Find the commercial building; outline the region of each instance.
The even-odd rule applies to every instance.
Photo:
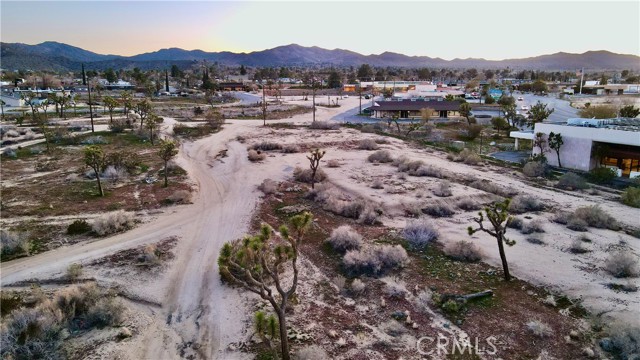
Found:
[[[427,108],[434,110],[432,118],[446,118],[459,116],[460,103],[455,101],[446,101],[442,100],[434,101],[427,101],[419,99],[409,99],[411,100],[387,101],[377,101],[371,108],[374,118],[380,119],[397,117],[401,119],[419,119],[422,117],[421,110]]]

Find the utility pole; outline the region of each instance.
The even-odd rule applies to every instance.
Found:
[[[584,68],[581,68],[581,76],[580,85],[579,94],[582,95],[582,90],[584,74]]]
[[[89,80],[88,83],[88,99],[90,115],[91,123],[91,130],[93,134],[95,131],[94,126],[94,122],[92,109],[91,90],[91,84]]]
[[[266,126],[266,110],[267,108],[265,94],[265,85],[263,82],[262,87],[262,101],[263,119],[263,125]]]
[[[359,101],[359,115],[362,115],[362,91],[361,84],[359,81],[358,85]]]
[[[315,75],[313,75],[312,78],[312,104],[313,118],[313,122],[317,121],[316,120],[316,111],[315,100],[316,92],[315,79]]]

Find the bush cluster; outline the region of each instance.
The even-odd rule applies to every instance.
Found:
[[[0,255],[3,259],[10,256],[12,257],[16,255],[27,254],[29,253],[29,243],[26,236],[23,234],[13,232],[4,230],[0,230]]]
[[[422,212],[431,216],[436,217],[449,217],[455,214],[455,212],[451,206],[444,204],[431,204],[422,208]]]
[[[412,249],[422,249],[432,242],[438,239],[439,233],[432,223],[424,220],[414,221],[408,223],[402,231],[402,236],[408,243]]]
[[[434,195],[441,197],[447,197],[452,196],[451,186],[449,182],[445,181],[440,181],[442,182],[439,182],[435,189],[433,191]]]
[[[556,185],[556,187],[566,190],[577,190],[586,189],[589,187],[585,179],[578,175],[572,172],[567,172],[560,177]]]
[[[617,177],[617,173],[614,169],[610,168],[602,167],[592,169],[589,173],[589,179],[593,182],[599,184],[606,184],[610,182]]]
[[[83,219],[77,219],[67,226],[67,234],[70,235],[74,235],[83,234],[91,231],[92,229],[91,225],[85,220]]]
[[[543,211],[545,208],[544,204],[534,197],[529,195],[518,195],[513,197],[509,205],[509,209],[508,210],[512,213],[520,214],[532,211]]]
[[[476,262],[482,260],[482,253],[476,244],[465,240],[460,240],[458,241],[449,243],[445,246],[444,251],[446,255],[454,259],[459,261],[470,262]]]
[[[523,168],[523,172],[526,176],[531,177],[544,177],[548,170],[547,164],[541,161],[530,161],[525,164]]]
[[[363,150],[379,150],[379,146],[374,139],[364,139],[360,141],[358,145],[358,149]]]
[[[273,142],[263,141],[264,142],[257,143],[252,146],[251,147],[252,150],[261,151],[265,151],[282,150],[283,146],[281,144]]]
[[[627,251],[619,251],[610,254],[605,263],[605,270],[615,277],[618,278],[628,278],[640,276],[640,258],[632,253]]]
[[[408,174],[412,176],[422,177],[424,176],[438,178],[444,178],[444,175],[441,169],[433,166],[426,165],[422,165],[417,168],[418,169],[408,171]]]
[[[296,167],[293,172],[294,178],[296,181],[310,184],[312,180],[313,173],[311,169],[304,169],[300,167]],[[325,172],[321,169],[318,169],[315,175],[315,182],[318,183],[326,180],[327,176]]]
[[[598,228],[604,228],[612,230],[618,230],[619,226],[615,218],[611,216],[603,210],[597,205],[581,207],[575,210],[572,217],[574,219],[579,219],[585,222],[588,226]]]
[[[640,187],[628,187],[622,192],[621,197],[622,202],[627,205],[632,207],[639,208],[640,208]]]
[[[367,159],[369,162],[376,163],[388,163],[393,161],[391,154],[388,150],[379,150],[369,155]]]
[[[120,210],[118,211],[104,214],[94,220],[91,226],[93,231],[100,236],[104,236],[126,230],[132,227],[134,223],[134,218],[133,214]]]
[[[343,258],[343,264],[346,270],[352,274],[363,274],[380,275],[390,270],[403,267],[408,261],[408,256],[406,250],[399,245],[375,245],[361,248],[362,249],[348,251]]]
[[[500,196],[507,197],[511,197],[517,195],[518,191],[510,187],[501,186],[497,184],[491,182],[487,180],[476,180],[469,184],[469,186],[489,193],[491,193]]]
[[[348,225],[343,225],[333,230],[330,237],[325,241],[336,251],[341,252],[345,252],[351,250],[357,250],[361,248],[362,244],[362,236]]]

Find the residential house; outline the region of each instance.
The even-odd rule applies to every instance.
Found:
[[[432,101],[427,101],[419,99],[407,99],[409,100],[389,101],[381,101],[375,102],[371,109],[374,118],[380,118],[378,119],[397,117],[401,119],[419,119],[422,117],[421,110],[425,108],[429,108],[434,110],[433,118],[447,118],[460,116],[459,111],[460,103],[453,101],[452,102],[441,100]]]

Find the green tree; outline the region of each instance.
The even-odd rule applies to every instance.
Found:
[[[20,95],[22,100],[31,108],[32,120],[35,121],[39,110],[38,109],[38,104],[37,100],[38,100],[37,94],[31,91],[26,91],[28,92],[22,92]]]
[[[164,187],[168,187],[168,163],[178,152],[177,145],[175,141],[169,140],[162,140],[158,152],[158,156],[163,160],[164,164]]]
[[[492,126],[498,131],[498,133],[502,130],[508,131],[510,128],[510,126],[506,119],[502,117],[495,117],[491,119]],[[505,136],[507,135],[509,134],[505,134]]]
[[[542,122],[550,116],[554,111],[554,109],[547,109],[547,104],[543,104],[539,100],[535,105],[531,106],[529,114],[527,125],[533,128],[536,123]]]
[[[104,78],[110,83],[114,83],[118,80],[115,72],[112,68],[108,68],[103,74]]]
[[[550,148],[556,152],[559,167],[562,168],[560,157],[560,150],[563,144],[564,144],[563,139],[561,134],[559,133],[550,132],[549,136],[548,137],[548,144],[549,148]]]
[[[240,75],[246,75],[247,73],[247,71],[245,67],[243,66],[245,65],[241,65],[239,72],[240,72]]]
[[[535,80],[531,86],[531,90],[536,93],[548,92],[547,84],[544,81],[540,80]]]
[[[486,95],[485,98],[485,104],[493,104],[495,103],[495,99],[491,96],[490,95]]]
[[[272,236],[273,230],[269,225],[263,224],[258,234],[224,244],[218,259],[219,270],[222,277],[242,286],[269,302],[278,316],[282,359],[290,360],[286,314],[290,299],[295,294],[298,283],[298,263],[299,249],[310,226],[313,222],[313,217],[311,213],[305,212],[290,218],[288,227],[284,225],[280,227],[276,237]],[[287,267],[291,269],[292,275],[288,289],[283,282],[283,274]]]
[[[621,108],[620,109],[619,113],[620,117],[630,118],[634,118],[640,115],[640,109],[635,107],[632,105],[628,105]]]
[[[328,82],[328,87],[333,89],[342,87],[341,79],[340,75],[337,71],[333,70],[332,70],[329,75]]]
[[[516,122],[517,115],[517,105],[515,104],[509,104],[505,105],[501,106],[505,118],[511,126],[515,126]]]
[[[114,98],[110,96],[106,96],[103,100],[104,106],[108,109],[110,117],[110,123],[114,122],[113,121],[113,113],[118,104],[118,101]]]
[[[85,164],[93,169],[96,177],[98,189],[100,196],[104,196],[104,192],[101,183],[100,174],[105,164],[106,157],[104,152],[100,146],[96,145],[91,145],[84,148]]]
[[[176,78],[182,78],[184,74],[183,73],[178,66],[174,64],[174,65],[171,66],[171,77],[175,79]]]
[[[373,76],[373,71],[369,64],[363,64],[358,68],[357,77],[357,78],[361,80],[364,79],[371,79]]]
[[[508,229],[507,224],[514,218],[509,215],[508,210],[510,202],[510,199],[506,198],[503,202],[496,202],[484,208],[484,212],[492,228],[485,228],[483,224],[485,219],[482,211],[478,213],[479,217],[472,218],[480,226],[474,229],[471,225],[467,229],[470,236],[479,231],[482,231],[489,234],[497,240],[499,252],[502,264],[505,280],[510,281],[511,277],[509,271],[506,255],[504,249],[504,244],[511,246],[515,245],[516,242],[508,239],[505,235]]]
[[[151,103],[148,98],[143,99],[143,100],[136,102],[133,109],[136,114],[140,117],[140,128],[143,128],[144,122],[147,117],[151,114],[152,108],[152,107]]]
[[[159,122],[161,122],[162,118],[158,116],[151,114],[145,124],[145,127],[149,133],[150,141],[153,146],[154,144],[154,136],[157,131],[159,127]]]
[[[459,109],[460,116],[463,116],[467,121],[468,125],[471,125],[471,114],[472,116],[471,109],[472,111],[471,106],[470,104],[465,102],[460,104]]]

